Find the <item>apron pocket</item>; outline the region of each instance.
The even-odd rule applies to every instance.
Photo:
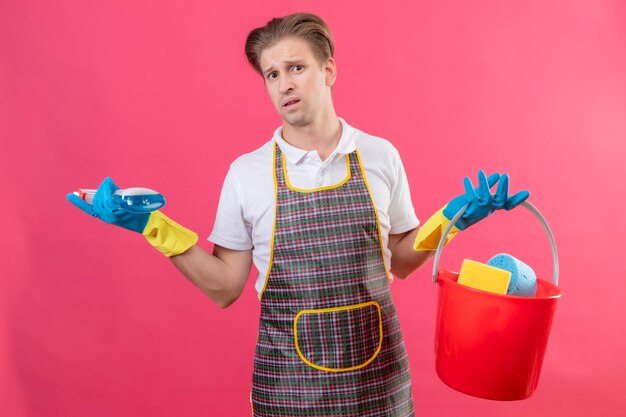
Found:
[[[296,351],[302,360],[315,369],[336,372],[355,370],[365,366],[375,359],[381,349],[383,336],[381,311],[378,303],[373,301],[365,303],[341,307],[299,311],[294,320],[294,338]]]

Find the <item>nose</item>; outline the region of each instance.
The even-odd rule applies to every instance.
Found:
[[[280,77],[278,84],[279,92],[282,94],[287,94],[291,89],[292,91],[294,86],[292,78],[290,75],[287,74]]]

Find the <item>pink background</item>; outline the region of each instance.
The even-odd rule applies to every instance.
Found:
[[[332,27],[337,46],[338,79],[334,92],[337,113],[362,131],[388,138],[400,150],[410,183],[416,212],[423,220],[462,190],[462,178],[483,169],[511,173],[513,191],[529,188],[532,201],[549,220],[559,246],[563,298],[559,301],[538,389],[528,401],[498,402],[471,398],[446,387],[435,374],[433,347],[437,286],[430,282],[431,262],[393,288],[410,358],[417,413],[426,416],[618,416],[624,409],[623,383],[626,376],[623,256],[626,136],[626,6],[624,1],[393,1],[368,3],[356,1],[47,1],[5,0],[0,1],[0,176],[2,182],[0,292],[0,416],[249,416],[249,395],[259,307],[253,287],[255,270],[241,299],[227,310],[219,309],[140,236],[84,215],[65,200],[65,194],[79,187],[95,187],[109,174],[121,187],[146,186],[161,191],[169,201],[163,212],[201,235],[200,245],[207,250],[222,181],[232,160],[266,141],[280,123],[261,81],[244,60],[243,45],[248,31],[278,16],[301,10],[319,13]],[[549,246],[540,225],[524,210],[498,214],[462,234],[443,254],[442,266],[457,270],[463,257],[484,261],[498,252],[508,252],[528,263],[544,278],[552,274]]]

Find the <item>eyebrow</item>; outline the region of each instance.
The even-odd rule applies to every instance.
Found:
[[[303,62],[303,59],[297,58],[299,59],[282,61],[282,63],[287,64],[294,64],[298,63]],[[267,75],[267,73],[272,71],[275,68],[272,66],[267,69],[263,71],[263,76]]]

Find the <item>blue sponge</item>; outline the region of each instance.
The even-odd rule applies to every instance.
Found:
[[[511,276],[509,286],[507,292],[508,295],[533,297],[536,295],[537,285],[535,272],[528,265],[508,254],[498,254],[491,258],[487,263],[487,265],[506,270],[511,272]]]

